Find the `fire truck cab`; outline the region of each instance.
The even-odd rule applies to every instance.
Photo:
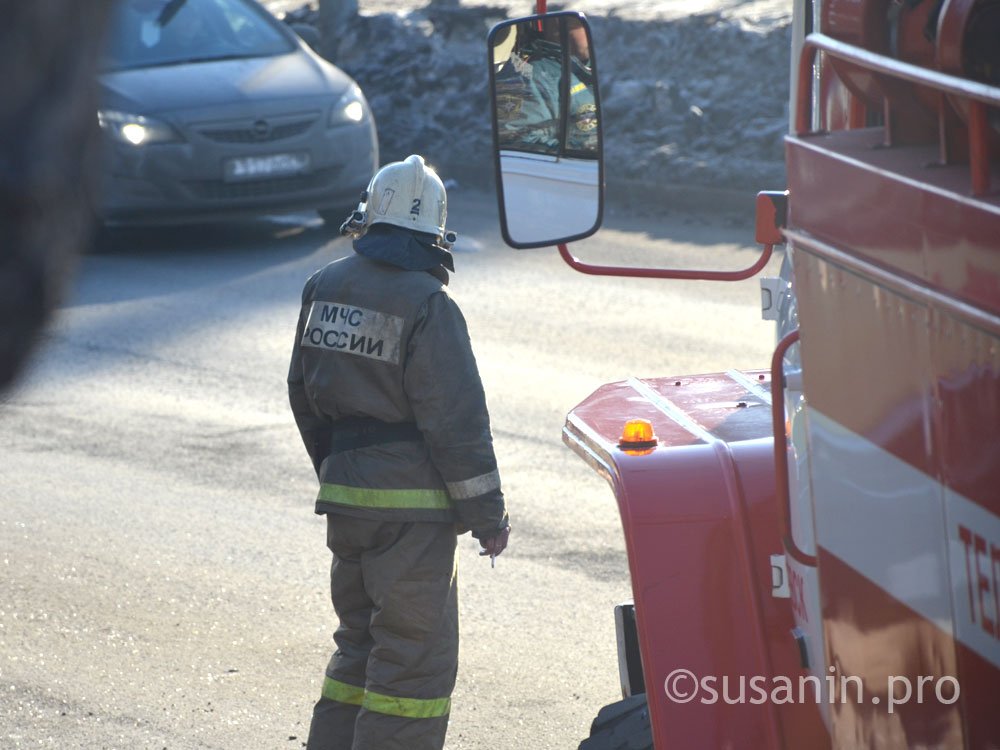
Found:
[[[995,0],[795,0],[789,132],[785,138],[787,190],[758,195],[757,238],[766,247],[758,262],[735,271],[595,266],[572,255],[566,243],[598,231],[603,209],[603,132],[596,55],[585,17],[575,13],[540,14],[494,26],[488,40],[498,192],[504,238],[514,247],[557,246],[568,265],[587,274],[738,281],[758,273],[776,244],[786,246],[781,279],[762,282],[777,327],[774,357],[759,370],[624,380],[603,386],[568,413],[562,440],[611,484],[622,518],[633,597],[616,610],[623,701],[602,710],[581,750],[624,748],[1000,748],[1000,257],[1000,3]],[[521,78],[540,47],[555,85],[541,91],[542,67],[535,69],[534,89]],[[586,31],[587,59],[573,38]]]

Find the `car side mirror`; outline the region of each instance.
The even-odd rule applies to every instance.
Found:
[[[501,229],[505,242],[516,249],[549,246],[582,239],[596,232],[602,222],[604,177],[601,117],[595,55],[589,25],[582,13],[560,12],[506,21],[493,27],[488,36],[488,57],[495,164]]]

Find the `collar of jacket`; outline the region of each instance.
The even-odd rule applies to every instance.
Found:
[[[449,270],[454,271],[453,255],[447,250],[435,244],[435,236],[426,233],[416,232],[386,224],[377,224],[369,228],[365,235],[353,241],[354,250],[365,257],[390,264],[406,270],[421,271],[429,271],[442,265]]]

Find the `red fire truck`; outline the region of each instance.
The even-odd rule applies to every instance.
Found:
[[[785,140],[788,190],[757,195],[757,239],[766,249],[750,268],[731,271],[597,266],[575,258],[565,243],[593,234],[602,221],[604,170],[602,125],[596,56],[585,18],[570,11],[515,19],[493,28],[488,43],[501,225],[507,244],[520,248],[556,245],[570,267],[587,274],[731,280],[750,278],[765,265],[775,244],[785,246],[781,278],[761,280],[766,316],[777,320],[777,343],[769,369],[623,380],[603,386],[568,413],[563,441],[613,486],[623,524],[634,599],[616,609],[623,702],[602,709],[580,750],[620,748],[1000,748],[1000,3],[995,0],[794,0],[790,130]]]

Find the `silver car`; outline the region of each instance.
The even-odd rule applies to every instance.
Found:
[[[195,221],[315,209],[328,221],[342,222],[379,165],[376,126],[362,91],[350,77],[314,53],[296,34],[253,0],[119,0],[99,77],[102,104],[97,117],[104,136],[103,188],[96,213],[107,224],[150,224]]]

